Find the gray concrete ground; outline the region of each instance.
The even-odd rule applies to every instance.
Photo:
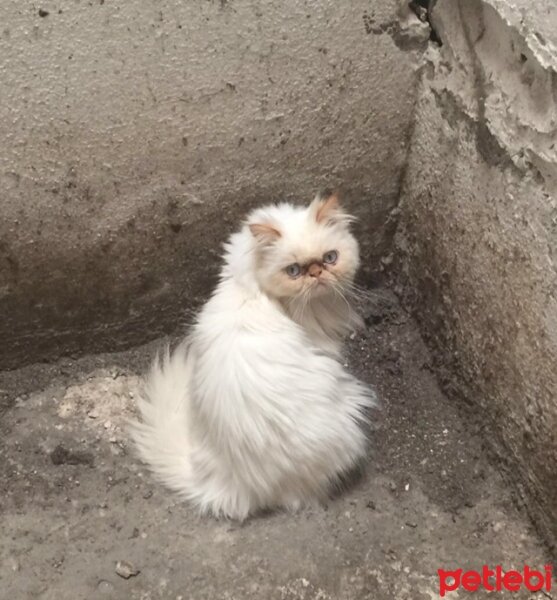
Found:
[[[544,565],[549,559],[525,516],[513,505],[511,494],[484,452],[479,424],[443,396],[436,383],[428,353],[411,318],[402,311],[389,293],[381,289],[363,304],[367,328],[348,343],[348,362],[355,373],[377,387],[383,409],[376,414],[369,461],[364,477],[327,506],[306,509],[295,515],[274,512],[241,524],[198,517],[193,509],[156,484],[134,456],[125,434],[125,419],[132,414],[141,374],[157,345],[149,345],[130,352],[32,366],[4,373],[0,379],[2,414],[0,460],[0,597],[8,599],[184,599],[316,599],[427,600],[439,598],[437,568],[477,568],[485,564],[507,568]],[[119,575],[118,561],[126,561],[137,574],[126,579]],[[545,597],[521,592],[511,595],[518,599]],[[488,598],[486,592],[476,592],[474,599]],[[454,593],[449,598],[463,598],[467,592]]]

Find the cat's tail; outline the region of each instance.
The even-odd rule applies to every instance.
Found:
[[[188,346],[184,343],[171,353],[167,347],[162,356],[157,356],[146,379],[143,393],[137,402],[142,421],[131,423],[130,432],[140,456],[162,483],[183,494],[187,494],[190,477],[190,444],[188,438],[190,403],[190,392],[193,362],[188,354]]]

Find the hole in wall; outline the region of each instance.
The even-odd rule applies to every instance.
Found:
[[[431,12],[435,4],[435,0],[410,0],[408,6],[418,17],[423,22],[427,22],[430,28],[430,41],[442,47],[442,41],[435,28],[431,20]]]

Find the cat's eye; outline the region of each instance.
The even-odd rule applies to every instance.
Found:
[[[338,258],[338,253],[336,250],[332,250],[327,252],[323,255],[323,262],[326,264],[335,264]]]
[[[288,276],[292,278],[297,278],[301,273],[301,268],[299,264],[298,263],[295,263],[288,265],[285,270]]]

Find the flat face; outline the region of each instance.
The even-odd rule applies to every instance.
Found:
[[[359,265],[359,250],[357,241],[350,231],[350,222],[354,219],[344,211],[334,195],[328,199],[316,199],[306,207],[287,204],[264,207],[253,212],[248,218],[250,231],[259,243],[253,252],[256,278],[260,286],[272,297],[289,300],[303,299],[305,303],[311,297],[347,293]]]

